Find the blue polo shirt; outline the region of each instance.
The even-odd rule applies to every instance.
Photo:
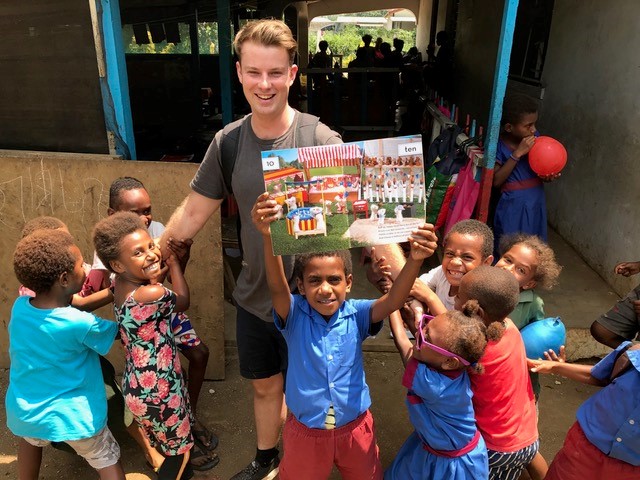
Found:
[[[369,408],[371,403],[368,385],[365,380],[361,344],[369,334],[371,307],[376,300],[346,300],[328,322],[312,308],[302,295],[292,295],[291,307],[284,328],[278,316],[274,311],[275,326],[281,331],[288,345],[288,364],[286,384],[286,404],[298,421],[310,428],[323,429],[329,407],[333,404],[337,428],[354,420]]]
[[[640,350],[626,351],[633,366],[607,386],[588,399],[579,409],[577,413],[577,419],[587,439],[605,454],[635,466],[640,466]],[[606,381],[610,377],[617,355],[629,342],[625,342],[592,368],[591,375],[597,379]]]

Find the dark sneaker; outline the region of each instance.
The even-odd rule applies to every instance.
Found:
[[[279,464],[280,460],[279,457],[275,457],[267,466],[262,466],[254,460],[243,470],[232,477],[231,480],[272,480],[277,476],[279,469]]]

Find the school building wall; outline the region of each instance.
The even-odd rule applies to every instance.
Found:
[[[3,234],[0,243],[0,319],[3,327],[0,331],[0,369],[9,367],[7,327],[19,284],[13,272],[13,253],[25,222],[37,216],[45,215],[58,217],[67,224],[83,255],[85,262],[92,263],[93,257],[91,235],[94,224],[107,214],[110,184],[116,178],[126,175],[136,177],[144,183],[152,198],[154,220],[166,223],[175,209],[189,192],[189,183],[198,166],[194,164],[167,163],[117,160],[107,155],[75,154],[0,150],[0,219]],[[196,237],[191,252],[191,259],[185,275],[191,292],[191,304],[188,313],[196,331],[209,348],[210,354],[206,377],[210,379],[223,379],[225,374],[222,257],[219,214],[215,214]],[[116,341],[108,357],[120,372],[123,366],[124,354],[120,342]],[[104,318],[113,318],[113,309],[110,304],[96,312]]]
[[[640,48],[640,31],[637,27],[637,20],[640,15],[640,4],[633,0],[621,0],[605,3],[594,0],[556,0],[543,77],[546,87],[541,116],[538,127],[540,131],[561,141],[567,149],[569,160],[561,178],[546,187],[550,223],[619,294],[624,294],[638,282],[637,278],[626,279],[613,273],[613,267],[620,261],[640,260],[640,224],[638,220],[640,200],[640,171],[638,160],[640,156],[640,96],[638,92],[640,73],[634,52]]]
[[[0,46],[2,68],[0,83],[0,148],[109,153],[101,96],[95,48],[88,2],[73,0],[4,0],[0,9],[0,24],[2,31]]]

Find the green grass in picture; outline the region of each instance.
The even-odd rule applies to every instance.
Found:
[[[293,235],[288,234],[286,220],[282,219],[271,224],[271,233],[274,247],[274,253],[278,255],[291,255],[304,252],[339,250],[358,247],[369,246],[369,244],[342,237],[354,220],[352,204],[348,203],[349,214],[336,214],[326,217],[327,225],[327,237],[321,234],[300,236],[297,240]],[[415,204],[415,218],[424,218],[425,209],[423,204]],[[396,204],[383,204],[387,212],[387,218],[393,218],[393,209]],[[405,217],[410,217],[409,212],[405,212]],[[365,218],[361,213],[358,218]]]

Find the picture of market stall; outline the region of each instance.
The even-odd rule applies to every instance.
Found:
[[[359,143],[314,147],[298,148],[298,159],[303,168],[307,179],[319,181],[309,189],[309,203],[314,204],[324,203],[327,199],[333,202],[337,202],[336,197],[340,197],[350,203],[362,199],[361,182],[362,147]]]
[[[327,231],[325,211],[323,206],[317,206],[307,207],[303,206],[301,207],[292,209],[286,214],[287,229],[288,235],[293,235],[297,240],[300,236],[311,235],[327,235]],[[285,182],[285,188],[291,187],[295,189],[301,188],[305,189],[322,182],[317,180],[307,181]],[[324,205],[324,197],[321,190],[320,205]]]

